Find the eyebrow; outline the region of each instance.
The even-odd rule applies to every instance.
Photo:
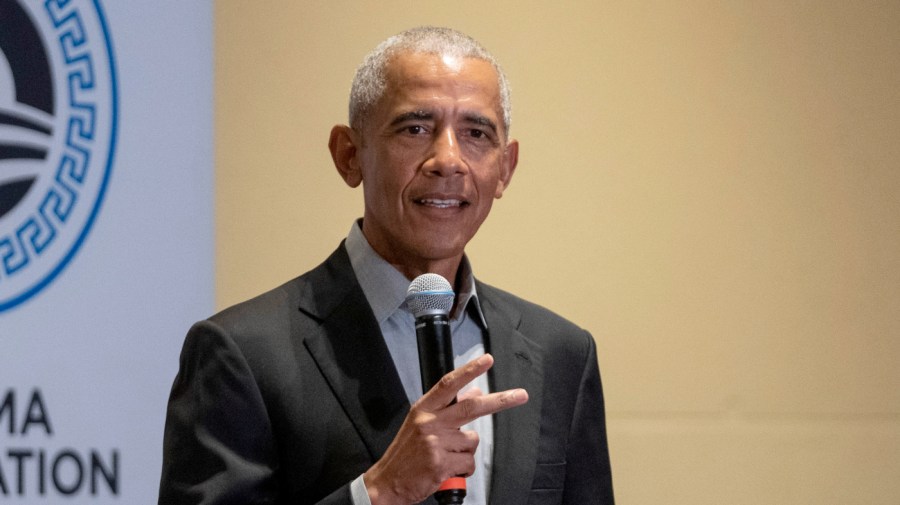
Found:
[[[434,118],[434,114],[430,112],[422,110],[413,111],[400,114],[391,121],[390,125],[395,126],[408,121],[415,121],[430,120]]]
[[[488,118],[484,116],[476,114],[468,114],[464,116],[466,121],[480,126],[484,126],[490,129],[495,134],[497,134],[497,126],[495,122]]]
[[[409,121],[429,121],[434,119],[434,113],[424,110],[418,110],[399,114],[391,121],[390,126],[396,126]],[[479,114],[472,113],[463,115],[464,120],[468,123],[489,128],[494,134],[498,134],[498,128],[495,122],[489,118]]]

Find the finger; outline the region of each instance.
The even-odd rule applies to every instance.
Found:
[[[474,454],[480,441],[479,435],[473,430],[459,430],[453,438],[449,440],[446,446],[448,451],[453,452],[467,453]]]
[[[526,390],[520,388],[474,397],[466,398],[447,408],[445,419],[455,425],[461,426],[483,416],[495,413],[527,403],[528,399],[528,394]]]
[[[461,401],[468,398],[472,398],[480,396],[484,394],[482,390],[476,386],[461,392],[457,397],[457,401]]]
[[[460,390],[473,380],[490,369],[493,364],[493,357],[489,354],[485,354],[448,373],[442,377],[440,381],[420,398],[417,403],[419,408],[432,412],[436,411],[445,407],[455,398]]]
[[[469,477],[475,472],[476,468],[473,453],[448,453],[446,456],[444,467],[446,469],[442,481],[448,478],[457,476],[464,477]]]

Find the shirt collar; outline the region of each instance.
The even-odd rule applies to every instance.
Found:
[[[397,310],[405,307],[405,299],[410,280],[374,251],[361,231],[361,219],[353,223],[345,243],[351,265],[379,325],[383,323]],[[487,327],[476,292],[474,278],[468,258],[464,255],[458,271],[460,292],[456,296],[456,305],[451,319],[458,319],[471,304],[477,323],[486,329]]]

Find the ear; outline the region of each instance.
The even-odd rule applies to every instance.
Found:
[[[355,131],[348,126],[342,125],[337,125],[332,128],[328,144],[335,167],[347,185],[353,188],[359,186],[362,181],[362,175],[359,166],[358,152],[359,152],[358,146],[359,138]]]
[[[509,185],[516,168],[518,161],[519,144],[517,140],[511,139],[506,145],[502,159],[500,163],[500,176],[495,193],[495,198],[501,198],[504,191]]]

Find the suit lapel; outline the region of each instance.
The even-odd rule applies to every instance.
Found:
[[[320,321],[318,331],[304,332],[304,343],[348,416],[353,423],[368,449],[373,462],[382,456],[399,429],[409,409],[409,404],[376,320],[353,272],[345,250],[342,245],[325,263],[311,272],[301,292],[299,310]]]
[[[540,433],[540,415],[542,406],[543,374],[540,347],[528,339],[517,330],[520,321],[517,313],[495,296],[491,289],[479,283],[477,290],[488,327],[486,334],[486,348],[494,357],[495,363],[489,374],[492,391],[501,391],[514,388],[525,388],[529,395],[528,404],[494,415],[494,436],[493,465],[489,503],[523,503],[527,501],[537,459],[538,441]]]

